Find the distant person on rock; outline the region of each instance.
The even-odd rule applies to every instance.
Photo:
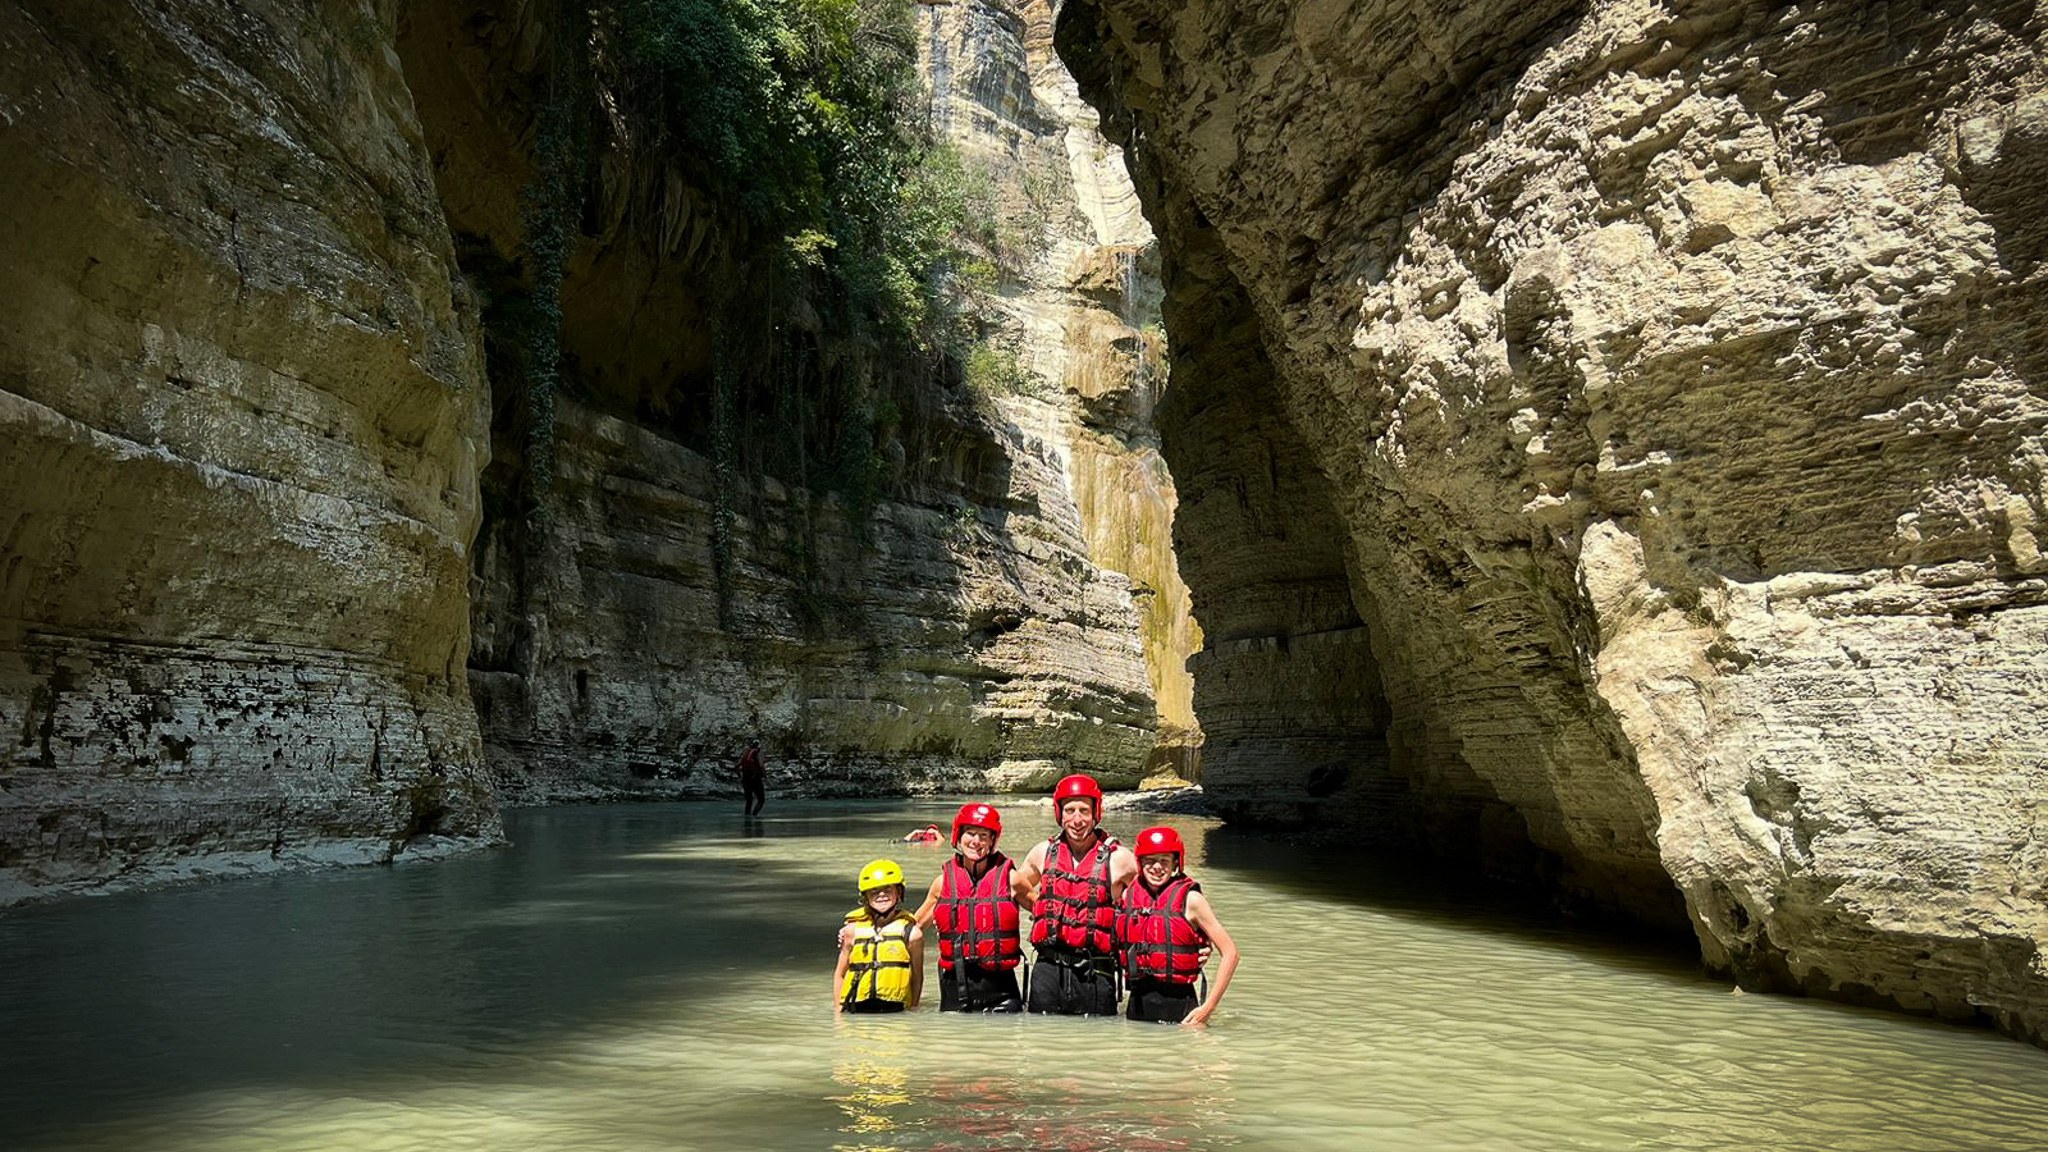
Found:
[[[1156,826],[1139,833],[1134,845],[1140,872],[1119,903],[1116,934],[1130,993],[1126,1015],[1133,1020],[1201,1025],[1207,1022],[1224,996],[1241,955],[1196,881],[1185,874],[1185,849],[1176,830]],[[1220,961],[1215,980],[1198,1000],[1197,982],[1202,980],[1204,961],[1211,948]]]
[[[1030,938],[1036,957],[1029,974],[1028,1012],[1076,1015],[1114,1015],[1119,1001],[1119,969],[1115,941],[1116,905],[1139,870],[1135,856],[1100,828],[1102,792],[1092,777],[1076,774],[1062,779],[1055,789],[1054,801],[1059,830],[1050,840],[1034,845],[1020,868],[1020,880],[1035,917]]]
[[[839,933],[839,954],[833,978],[835,1012],[866,1013],[894,1013],[919,1006],[923,981],[923,932],[905,905],[906,888],[901,867],[892,860],[874,860],[858,876],[861,906],[847,914]]]
[[[759,748],[759,740],[751,740],[738,763],[738,770],[745,800],[744,815],[756,816],[765,804],[765,769]]]
[[[1016,1013],[1023,1008],[1016,971],[1021,961],[1020,922],[1023,892],[1012,861],[995,847],[1002,831],[998,810],[986,804],[970,803],[961,807],[952,824],[953,854],[934,881],[916,915],[920,925],[937,924],[941,1011]]]

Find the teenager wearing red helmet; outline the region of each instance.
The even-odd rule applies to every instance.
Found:
[[[1155,826],[1138,834],[1134,850],[1140,869],[1137,880],[1124,894],[1117,913],[1117,941],[1129,983],[1128,1019],[1201,1025],[1209,1020],[1223,996],[1239,963],[1240,953],[1196,882],[1184,873],[1185,850],[1179,835],[1171,828]],[[1202,975],[1205,950],[1212,949],[1220,964],[1205,997],[1197,1004],[1196,982]]]
[[[1033,847],[1020,868],[1020,878],[1035,916],[1031,937],[1036,960],[1030,971],[1027,1011],[1076,1015],[1114,1015],[1118,1008],[1118,970],[1114,934],[1117,903],[1139,870],[1136,857],[1100,828],[1102,792],[1092,777],[1076,774],[1061,779],[1053,794],[1059,832]]]
[[[953,856],[945,863],[916,914],[919,925],[936,924],[939,944],[941,1011],[1014,1013],[1023,1010],[1016,971],[1021,960],[1019,917],[1022,887],[1012,860],[995,849],[1002,830],[999,811],[985,803],[964,804],[952,823]]]

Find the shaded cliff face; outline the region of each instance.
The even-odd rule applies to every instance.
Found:
[[[10,741],[0,771],[0,902],[38,887],[167,872],[262,868],[316,858],[385,859],[421,833],[492,837],[497,829],[462,670],[469,641],[465,582],[486,416],[473,309],[450,281],[454,261],[408,96],[371,6],[337,5],[317,19],[289,4],[66,2],[8,4],[0,18],[0,195],[10,218],[9,255],[0,268],[0,606],[0,727]]]
[[[1165,251],[1174,386],[1161,408],[1162,437],[1182,498],[1177,540],[1208,645],[1195,666],[1209,788],[1223,806],[1253,820],[1371,826],[1554,883],[1573,901],[1691,923],[1708,962],[1753,984],[1880,1001],[2048,1037],[2048,856],[2037,831],[2048,792],[2044,490],[2041,174],[2048,165],[2048,115],[2038,15],[2029,3],[1656,4],[1162,3],[1108,0],[1064,9],[1060,47],[1126,142]]]
[[[498,321],[533,288],[527,243],[550,53],[608,50],[604,35],[552,21],[555,5],[330,3],[316,8],[96,2],[12,5],[0,17],[0,178],[16,240],[0,279],[12,305],[0,337],[0,729],[17,734],[0,777],[0,900],[103,883],[334,860],[374,860],[497,835],[492,778],[520,795],[723,791],[731,781],[702,765],[761,735],[781,782],[823,791],[1044,786],[1075,768],[1124,784],[1140,776],[1156,727],[1129,579],[1090,561],[1059,443],[925,363],[900,363],[797,302],[768,340],[791,412],[756,413],[738,470],[707,449],[714,353],[758,317],[715,306],[750,280],[746,231],[678,158],[654,155],[611,101],[589,103],[589,163],[568,178],[579,207],[560,288],[562,380],[538,470],[532,393],[497,376],[509,355]],[[814,444],[841,443],[885,474],[858,499],[802,482]],[[829,401],[848,392],[885,398],[858,423]]]
[[[1130,580],[1160,731],[1149,761],[1198,777],[1201,733],[1194,717],[1187,659],[1201,644],[1171,546],[1175,491],[1158,450],[1152,412],[1166,379],[1157,248],[1119,151],[1099,135],[1096,115],[1051,47],[1056,5],[1040,0],[963,0],[920,6],[920,66],[930,91],[930,113],[936,131],[958,150],[998,234],[990,255],[995,285],[973,302],[989,346],[1018,350],[1020,363],[1042,386],[1036,393],[997,396],[1006,419],[1054,447],[1058,481],[1072,495],[1091,562]]]
[[[953,788],[1043,789],[1070,770],[1128,786],[1139,778],[1157,728],[1128,578],[1091,560],[1054,440],[999,402],[880,355],[873,346],[798,306],[772,335],[759,316],[721,313],[719,293],[749,278],[745,231],[682,158],[649,154],[603,94],[584,205],[562,285],[564,394],[556,400],[552,476],[539,517],[521,513],[522,442],[499,378],[494,460],[482,483],[488,515],[475,554],[471,680],[490,763],[500,787],[527,799],[637,791],[682,796],[736,790],[730,765],[749,737],[762,738],[774,786],[834,795]],[[399,34],[465,268],[478,276],[522,260],[531,142],[519,130],[552,36],[541,8],[513,16],[492,5],[444,3],[411,8]],[[802,480],[830,470],[817,451],[819,415],[834,388],[884,396],[876,426],[831,429],[885,462],[881,496],[869,510]],[[723,473],[717,463],[713,390],[721,347],[768,356],[782,401],[773,421],[741,428],[740,453],[765,465]]]

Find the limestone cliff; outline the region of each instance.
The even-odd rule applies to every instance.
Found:
[[[720,762],[748,735],[764,736],[778,783],[816,791],[1041,785],[1075,767],[1127,784],[1141,775],[1156,727],[1130,580],[1093,562],[1067,482],[1066,444],[929,365],[896,363],[797,300],[763,339],[731,332],[755,317],[713,306],[748,281],[744,234],[686,164],[638,142],[615,101],[595,100],[559,296],[561,366],[543,470],[519,413],[540,400],[507,384],[504,315],[531,283],[526,240],[547,97],[532,83],[554,45],[603,55],[601,27],[560,23],[561,4],[32,0],[0,8],[0,183],[10,244],[0,274],[0,602],[0,901],[115,882],[421,852],[495,838],[497,798],[729,789]],[[713,359],[722,342],[768,355],[791,411],[756,413],[734,467],[716,451]],[[801,454],[835,437],[884,464],[871,505],[829,493]],[[872,424],[830,424],[831,390],[889,388]]]
[[[1162,728],[1151,762],[1198,776],[1200,742],[1186,660],[1201,643],[1172,551],[1173,482],[1159,454],[1151,413],[1166,378],[1156,247],[1118,150],[1107,144],[1051,42],[1056,5],[1045,0],[922,0],[920,54],[935,130],[959,149],[968,172],[987,189],[982,206],[998,230],[989,254],[994,283],[976,302],[990,347],[1017,350],[1024,369],[1047,387],[997,396],[1007,417],[1055,447],[1060,482],[1073,494],[1091,560],[1130,579],[1138,603],[1146,670]]]
[[[761,468],[721,473],[714,445],[716,356],[755,320],[720,313],[721,288],[754,275],[743,259],[744,233],[684,161],[642,147],[628,118],[612,111],[593,145],[592,181],[561,289],[566,380],[555,410],[554,470],[542,520],[516,510],[522,447],[500,406],[494,464],[483,480],[487,517],[475,556],[471,682],[495,779],[512,795],[530,799],[632,792],[683,796],[736,789],[730,766],[749,736],[762,737],[774,785],[817,794],[872,794],[943,788],[1044,788],[1066,771],[1090,771],[1114,785],[1135,783],[1154,741],[1155,719],[1128,578],[1091,561],[1054,440],[1016,414],[945,379],[913,378],[799,304],[786,323],[747,346],[775,359],[781,408],[735,433]],[[520,190],[530,176],[537,71],[551,30],[544,6],[503,14],[495,4],[415,5],[399,35],[466,270],[480,277],[519,258],[525,230]],[[872,432],[891,469],[873,509],[858,509],[804,479],[822,404],[831,389],[873,389],[889,414]]]
[[[384,859],[427,836],[494,837],[498,824],[465,685],[467,545],[475,528],[487,406],[472,305],[459,287],[418,124],[374,7],[338,3],[311,17],[298,4],[25,0],[0,7],[0,203],[5,203],[8,254],[0,271],[0,732],[0,904],[30,889],[145,874],[257,869],[316,859]]]
[[[2041,14],[2032,3],[1461,2],[1075,0],[1061,12],[1061,50],[1126,146],[1164,251],[1174,383],[1159,412],[1181,500],[1176,539],[1208,645],[1194,665],[1209,788],[1223,808],[1247,820],[1360,827],[1553,883],[1575,903],[1692,925],[1708,963],[1746,983],[1885,1002],[2048,1040],[2048,739],[2048,564],[2039,551],[2048,450],[2042,291],[2048,99]]]

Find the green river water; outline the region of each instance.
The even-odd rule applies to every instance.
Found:
[[[2048,1053],[1987,1033],[1813,1001],[1734,993],[1682,955],[1608,943],[1416,871],[1219,831],[1211,820],[1110,814],[1113,832],[1169,822],[1189,838],[1190,863],[1246,957],[1213,1027],[1195,1030],[1106,1019],[940,1016],[837,1018],[828,1010],[834,933],[862,863],[893,854],[920,889],[937,870],[941,853],[887,842],[953,808],[936,802],[772,803],[763,821],[743,823],[735,804],[562,808],[511,813],[512,848],[437,864],[263,878],[22,909],[0,917],[0,1148],[11,1150],[491,1150],[1248,1149],[1501,1150],[1602,1149],[2026,1150],[2048,1149]],[[1052,828],[1049,808],[1010,805],[1004,847],[1016,855]]]

